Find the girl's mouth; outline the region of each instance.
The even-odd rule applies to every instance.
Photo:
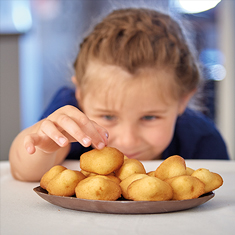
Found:
[[[139,153],[125,154],[124,153],[125,156],[131,159],[137,159],[140,153],[138,152]]]

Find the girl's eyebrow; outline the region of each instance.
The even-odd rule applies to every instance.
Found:
[[[105,112],[114,113],[115,111],[116,110],[112,110],[103,108],[95,108],[95,110],[101,112]]]
[[[142,113],[154,114],[159,113],[166,113],[167,111],[167,109],[156,109],[152,110],[143,110]]]
[[[167,111],[167,109],[165,108],[162,108],[158,109],[151,109],[141,110],[141,113],[146,114],[146,113],[151,114],[162,113],[166,113]],[[106,108],[108,109],[99,107],[94,109],[99,112],[113,113],[116,113],[117,111],[113,109],[113,110]]]

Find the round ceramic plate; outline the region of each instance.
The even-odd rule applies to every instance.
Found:
[[[158,201],[131,201],[125,200],[109,201],[93,200],[79,199],[75,197],[66,197],[50,195],[46,191],[39,186],[33,189],[38,195],[48,202],[61,207],[80,211],[95,212],[103,213],[124,214],[141,214],[162,213],[179,211],[189,209],[200,205],[204,203],[213,198],[215,194],[212,192],[203,195],[198,198],[194,199],[184,200]]]

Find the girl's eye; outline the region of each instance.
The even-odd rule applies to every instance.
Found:
[[[157,119],[157,117],[156,116],[152,116],[148,115],[150,116],[145,116],[141,118],[141,120],[146,121],[152,121]]]
[[[103,115],[103,117],[102,115],[103,119],[108,120],[106,121],[111,121],[115,120],[116,117],[111,115]]]

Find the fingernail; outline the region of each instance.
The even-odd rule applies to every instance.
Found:
[[[97,147],[99,148],[97,149],[101,149],[105,147],[105,144],[101,142],[100,142]]]
[[[65,145],[64,144],[66,141],[67,140],[63,137],[59,137],[59,142],[61,145]]]
[[[31,153],[31,147],[27,147],[27,149],[26,149],[28,153]]]
[[[108,133],[105,133],[107,140],[109,136],[109,134]]]
[[[90,138],[86,137],[85,136],[82,140],[85,145],[89,144],[91,140]]]

